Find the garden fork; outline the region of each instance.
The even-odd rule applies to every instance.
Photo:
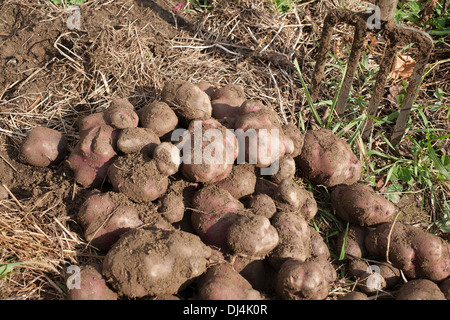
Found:
[[[335,110],[339,115],[344,112],[353,79],[364,45],[364,41],[368,32],[375,31],[381,32],[384,36],[386,43],[367,110],[368,117],[362,129],[362,135],[365,140],[369,136],[374,124],[373,116],[376,112],[383,93],[387,77],[391,70],[397,53],[398,47],[413,43],[417,46],[418,50],[415,67],[410,78],[394,129],[390,139],[393,145],[397,145],[402,139],[405,132],[411,108],[419,88],[422,77],[433,47],[432,38],[425,32],[412,28],[396,24],[393,16],[399,0],[376,0],[376,4],[373,8],[375,12],[358,13],[343,9],[335,9],[328,13],[324,22],[322,34],[316,59],[316,63],[310,89],[312,101],[318,100],[319,86],[324,74],[325,64],[334,26],[339,23],[346,23],[355,27],[355,33],[347,68],[338,97]]]

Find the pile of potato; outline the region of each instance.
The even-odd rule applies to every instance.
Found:
[[[398,288],[398,299],[449,299],[450,245],[441,238],[413,227],[391,222],[396,213],[396,206],[361,182],[362,166],[348,144],[326,129],[312,130],[302,133],[294,124],[281,124],[275,111],[259,101],[247,98],[242,87],[232,84],[217,88],[203,82],[195,84],[180,79],[164,84],[160,98],[137,110],[125,99],[115,99],[105,111],[84,117],[78,121],[79,141],[67,156],[67,142],[62,134],[46,127],[33,129],[24,140],[20,157],[24,162],[37,166],[55,165],[66,158],[78,184],[93,191],[79,209],[78,221],[84,229],[84,239],[104,253],[103,266],[81,266],[81,287],[69,290],[68,299],[112,299],[135,298],[178,299],[189,286],[193,299],[326,299],[337,274],[331,262],[330,251],[320,234],[310,222],[319,211],[315,198],[301,183],[301,178],[323,186],[330,191],[331,204],[337,216],[350,225],[339,237],[337,251],[345,250],[350,275],[357,280],[359,290],[346,295],[344,299],[366,299],[368,295],[387,289]],[[379,257],[379,262],[370,264],[363,257]],[[409,280],[405,285],[401,273]]]

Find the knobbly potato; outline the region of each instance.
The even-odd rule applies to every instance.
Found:
[[[446,300],[446,299],[443,293],[439,288],[437,284],[429,280],[425,279],[414,279],[416,280],[411,280],[401,286],[401,287],[397,293],[396,300]]]
[[[255,192],[256,178],[257,180],[254,170],[254,166],[246,163],[242,164],[238,164],[233,166],[231,172],[229,176],[219,181],[214,183],[223,189],[228,191],[234,198],[239,199],[252,194]]]
[[[215,89],[213,92],[211,100],[212,110],[212,116],[217,119],[229,118],[233,118],[237,117],[240,113],[240,107],[246,100],[246,95],[244,89],[239,85],[233,84],[229,84],[222,87]]]
[[[310,130],[306,132],[301,154],[296,159],[297,170],[299,170],[301,175],[306,178],[317,184],[329,187],[333,187],[341,184],[345,184],[349,185],[355,183],[361,178],[362,170],[362,165],[353,152],[349,144],[345,141],[337,137],[331,130],[325,129],[319,129],[317,130]]]
[[[249,201],[248,208],[249,209],[255,214],[263,216],[270,219],[276,213],[277,209],[275,203],[272,198],[269,195],[265,194],[254,194]]]
[[[367,253],[365,246],[365,239],[369,231],[368,228],[362,227],[358,225],[349,224],[348,228],[340,232],[337,239],[336,250],[339,254],[343,251],[345,256],[355,257],[357,258],[366,257]]]
[[[163,142],[156,146],[153,151],[153,159],[156,163],[156,166],[162,175],[169,176],[174,174],[178,171],[181,164],[180,150],[174,145],[169,142]]]
[[[272,175],[269,176],[270,180],[278,184],[280,184],[283,180],[292,179],[294,178],[296,172],[296,168],[295,161],[290,155],[288,156],[284,156],[279,160],[278,164],[279,167],[277,172]]]
[[[120,131],[117,142],[117,148],[124,153],[146,152],[150,153],[161,143],[159,137],[151,130],[146,128],[138,127],[132,128],[127,128]]]
[[[344,220],[344,221],[364,226],[372,227],[382,223],[388,222],[393,218],[396,211],[396,205],[381,195],[376,193],[375,192],[372,187],[359,183],[350,185],[342,185],[335,187],[331,194],[331,204],[337,216]]]
[[[307,220],[312,219],[316,214],[318,209],[317,204],[312,193],[299,185],[291,179],[284,179],[278,186],[275,192],[274,197],[274,201],[279,211],[295,212],[299,215]]]
[[[301,152],[303,147],[304,141],[304,135],[297,126],[291,123],[288,123],[281,126],[284,134],[290,138],[293,142],[294,146],[293,152],[289,154],[292,158],[296,158]]]
[[[103,264],[103,273],[108,282],[121,295],[132,298],[137,298],[147,296],[159,296],[167,294],[176,294],[197,277],[205,273],[212,250],[202,242],[197,235],[175,229],[171,230],[165,230],[154,228],[147,229],[141,228],[131,230],[124,234],[106,254]]]

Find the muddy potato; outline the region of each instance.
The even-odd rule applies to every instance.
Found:
[[[229,84],[222,87],[215,89],[213,92],[211,100],[212,110],[212,116],[217,119],[229,118],[233,118],[237,117],[240,113],[240,106],[244,103],[246,99],[246,95],[244,89],[240,85],[234,84]]]
[[[446,299],[443,293],[439,288],[437,284],[429,280],[425,279],[414,279],[416,280],[411,280],[401,286],[401,287],[397,293],[396,300],[446,300]]]
[[[80,274],[68,289],[67,296],[68,300],[118,300],[118,294],[110,289],[101,273],[101,266],[93,265],[82,265],[80,268]]]
[[[331,194],[331,204],[337,216],[347,222],[364,226],[372,227],[382,223],[389,222],[393,217],[396,212],[396,207],[393,203],[381,195],[376,193],[370,186],[359,183],[349,185],[342,185],[335,187]]]
[[[22,162],[35,166],[42,167],[46,167],[53,164],[59,163],[64,157],[67,151],[67,139],[63,134],[54,129],[43,127],[36,127],[29,131],[21,146],[19,157]]]
[[[285,155],[290,154],[294,151],[294,143],[288,136],[284,135],[278,116],[274,110],[264,105],[260,101],[254,100],[247,100],[240,106],[240,114],[236,119],[234,127],[240,148],[239,153],[239,162],[245,161],[258,167],[266,168],[271,166],[275,162]]]
[[[338,300],[368,300],[368,296],[364,293],[356,291],[352,291],[341,296],[339,296]]]
[[[294,145],[294,149],[292,153],[288,154],[293,158],[294,158],[301,154],[304,142],[304,135],[297,126],[291,123],[288,123],[281,126],[284,134],[292,140]]]
[[[276,280],[275,290],[277,294],[281,299],[290,300],[324,300],[328,295],[328,283],[321,267],[318,263],[311,261],[305,262],[300,260],[290,259],[283,263],[278,273]]]
[[[165,219],[170,223],[175,223],[180,221],[183,219],[185,211],[185,206],[183,196],[173,191],[171,191],[166,193],[159,199],[158,210]]]
[[[220,264],[214,265],[207,269],[205,274],[200,277],[198,284],[198,295],[197,299],[202,300],[261,300],[262,298],[261,294],[256,290],[254,290],[249,282],[233,268],[231,264],[227,263]]]
[[[166,192],[169,184],[168,176],[161,174],[156,165],[156,162],[152,160],[142,153],[129,153],[131,154],[126,154],[116,159],[113,164],[109,167],[107,172],[109,181],[116,192],[120,192],[124,194],[133,201],[141,203],[146,202],[151,202],[158,199],[160,197]]]
[[[117,142],[117,148],[124,153],[133,153],[142,151],[150,153],[155,149],[155,147],[161,143],[159,137],[151,130],[146,128],[138,127],[131,128],[127,128],[120,131]]]
[[[176,128],[178,124],[178,118],[175,112],[171,109],[167,103],[160,101],[156,100],[141,108],[138,112],[139,119],[142,127],[147,128],[153,131],[158,137],[162,137]]]
[[[405,225],[397,221],[393,226],[390,222],[379,225],[376,229],[370,231],[365,239],[365,245],[367,250],[370,255],[386,257],[387,250],[389,242],[389,259],[394,266],[402,270],[408,278],[422,278],[434,281],[440,281],[450,276],[450,246],[448,242],[442,238],[416,227]]]
[[[229,226],[227,233],[227,242],[228,246],[234,254],[261,259],[266,257],[279,243],[279,238],[277,230],[272,226],[269,219],[260,215],[248,214],[238,216],[236,220]]]
[[[339,254],[344,251],[344,255],[359,258],[366,257],[367,253],[365,246],[365,239],[369,231],[369,228],[358,226],[360,225],[349,224],[348,228],[340,232],[337,239],[336,250]]]
[[[106,123],[116,129],[123,129],[128,128],[137,127],[139,120],[138,114],[134,111],[134,106],[126,99],[118,98],[114,98],[112,102],[110,107],[104,111],[103,115]]]
[[[447,278],[439,284],[439,285],[440,290],[444,293],[444,297],[445,296],[447,300],[450,300],[450,278]]]
[[[219,181],[215,182],[215,184],[223,189],[227,190],[234,198],[239,199],[252,194],[255,192],[256,176],[254,170],[254,166],[246,163],[242,164],[233,165],[231,172],[229,176]]]
[[[209,96],[197,86],[187,81],[181,80],[172,80],[165,83],[161,93],[161,99],[177,112],[176,113],[188,121],[199,119],[204,120],[211,118],[212,110],[211,102]]]
[[[115,242],[119,239],[120,235],[133,228],[136,228],[144,224],[139,218],[139,212],[135,206],[127,198],[120,194],[110,192],[106,193],[102,193],[98,192],[90,196],[85,200],[80,208],[77,216],[84,230],[84,238],[93,246],[105,251],[108,251]]]
[[[269,219],[276,213],[277,209],[275,203],[272,198],[269,195],[265,194],[254,194],[250,199],[248,205],[248,209],[250,209],[252,213],[263,216]]]
[[[105,257],[103,264],[103,273],[108,281],[121,295],[132,298],[137,298],[147,296],[159,296],[169,294],[176,294],[197,277],[206,272],[208,260],[211,255],[211,249],[204,244],[199,237],[193,234],[175,229],[171,230],[163,230],[155,228],[148,229],[142,228],[131,230],[124,234],[108,252]]]
[[[276,190],[273,197],[277,208],[279,211],[294,212],[307,220],[312,219],[316,214],[318,209],[317,204],[312,193],[301,186],[291,179],[286,179],[281,181]]]
[[[181,164],[180,150],[176,146],[169,142],[162,142],[161,144],[157,145],[153,151],[153,158],[160,173],[166,176],[174,175],[178,171]]]
[[[250,283],[255,290],[268,292],[269,291],[273,291],[274,284],[274,280],[276,277],[276,270],[268,263],[266,259],[255,259],[251,257],[237,256],[233,256],[233,268]]]
[[[341,184],[345,184],[349,185],[355,183],[360,179],[362,171],[362,165],[353,152],[349,144],[345,141],[337,137],[331,130],[325,129],[320,129],[316,130],[310,130],[306,132],[301,154],[296,159],[297,170],[299,170],[299,174],[317,184],[329,187],[333,187]]]
[[[277,212],[270,221],[277,231],[279,236],[279,244],[271,252],[268,258],[269,263],[275,268],[278,269],[284,261],[290,258],[302,261],[306,261],[311,255],[311,239],[309,226],[305,219],[294,213],[286,212]]]
[[[236,136],[229,130],[224,127],[216,120],[211,118],[203,121],[197,120],[190,123],[188,129],[183,135],[180,142],[175,145],[181,150],[182,156],[181,172],[187,179],[194,182],[211,183],[219,181],[226,178],[231,173],[234,162],[238,155],[238,144]],[[202,140],[198,141],[199,137]]]
[[[288,156],[284,156],[279,160],[278,165],[278,169],[274,174],[269,176],[270,180],[278,184],[280,184],[283,180],[292,179],[294,178],[296,171],[295,161],[290,155]]]

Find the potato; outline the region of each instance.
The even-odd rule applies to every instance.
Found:
[[[73,282],[73,288],[69,287],[68,289],[67,298],[70,300],[117,300],[118,298],[117,293],[110,289],[101,273],[101,266],[93,265],[82,265],[80,268],[80,273],[77,279],[79,283]]]
[[[73,171],[75,176],[75,180],[84,187],[98,187],[103,183],[107,175],[107,171],[109,167],[115,160],[117,153],[117,140],[119,131],[106,124],[99,124],[91,128],[80,131],[80,139],[71,153],[68,159],[69,165]],[[98,118],[96,117],[90,117],[92,119]]]
[[[211,100],[212,110],[212,116],[217,119],[229,118],[233,118],[237,117],[240,113],[240,107],[246,100],[246,95],[243,88],[239,85],[235,84],[229,84],[220,88],[214,89]]]
[[[369,231],[367,228],[357,225],[349,224],[348,229],[341,231],[338,236],[336,246],[336,250],[339,255],[343,250],[346,257],[355,257],[357,258],[366,257],[367,253],[365,246],[365,239]],[[345,243],[345,247],[343,247]]]
[[[311,253],[311,257],[317,259],[321,259],[328,260],[330,257],[330,252],[328,247],[324,240],[318,231],[314,228],[310,226],[309,225],[310,241]]]
[[[114,98],[112,102],[110,107],[104,111],[103,115],[106,123],[114,128],[119,129],[123,129],[128,128],[137,127],[139,122],[139,118],[137,114],[134,110],[133,105],[126,99]]]
[[[159,199],[158,210],[161,214],[168,222],[173,223],[179,222],[183,219],[185,211],[185,207],[184,200],[182,195],[174,191],[171,191],[166,193]]]
[[[445,296],[447,300],[450,300],[450,278],[446,278],[448,279],[443,280],[439,285],[440,290],[444,293],[444,297]]]
[[[269,219],[276,213],[277,209],[275,203],[272,198],[269,195],[265,194],[254,194],[249,201],[248,205],[248,209],[250,209],[252,213],[263,216]]]
[[[277,230],[272,226],[269,219],[260,215],[248,214],[238,216],[236,220],[229,226],[227,233],[227,242],[228,246],[234,254],[248,257],[252,257],[256,259],[263,259],[279,244],[279,238]]]
[[[170,108],[168,104],[162,101],[156,100],[141,108],[138,112],[140,123],[143,128],[147,128],[156,134],[160,138],[172,131],[178,126],[178,118],[175,112]]]
[[[393,218],[396,211],[396,206],[390,201],[374,191],[370,186],[359,183],[349,185],[344,185],[336,186],[332,192],[330,198],[332,207],[338,217],[347,222],[364,226],[372,227],[382,223],[388,222]]]
[[[27,133],[26,137],[22,143],[19,155],[19,159],[23,162],[34,166],[43,167],[59,163],[64,157],[67,151],[67,141],[66,136],[56,130],[44,127],[35,127]]]
[[[239,161],[241,163],[245,161],[258,167],[268,167],[285,155],[290,154],[294,151],[294,143],[288,136],[284,135],[278,116],[274,110],[264,105],[259,101],[255,100],[246,100],[240,108],[240,114],[236,119],[234,128],[240,148]]]
[[[195,84],[198,87],[207,94],[211,101],[214,90],[215,89],[213,85],[206,81],[201,81]]]
[[[350,185],[355,183],[361,178],[362,166],[359,160],[357,159],[350,146],[347,142],[337,137],[331,130],[325,129],[319,129],[317,130],[310,130],[306,132],[301,154],[296,159],[296,164],[301,176],[319,185],[323,185],[327,187],[333,187],[342,184]]]
[[[143,151],[141,152],[151,153],[161,142],[158,136],[151,130],[146,128],[138,127],[132,128],[127,128],[120,131],[117,142],[117,148],[124,153],[133,153]]]
[[[297,126],[291,123],[288,123],[281,126],[284,134],[292,140],[294,145],[294,151],[289,155],[293,158],[296,158],[301,152],[303,147],[304,141],[304,135]]]
[[[338,278],[336,269],[335,268],[329,259],[325,259],[324,257],[312,257],[306,261],[310,262],[314,262],[317,263],[320,267],[324,275],[324,278],[327,283],[330,284],[334,283],[337,279]]]
[[[311,239],[309,227],[305,219],[294,213],[286,212],[277,212],[272,219],[271,222],[277,231],[279,236],[279,244],[271,252],[268,258],[269,263],[275,268],[278,269],[284,261],[290,258],[302,261],[306,261],[311,255]]]
[[[220,181],[228,176],[231,172],[233,164],[237,157],[238,151],[237,138],[231,131],[227,129],[214,119],[210,119],[202,121],[192,121],[189,125],[188,130],[184,135],[181,142],[177,145],[182,151],[182,160],[181,171],[186,178],[194,182],[203,182],[203,183]]]
[[[197,86],[187,81],[181,80],[173,80],[165,83],[161,93],[162,100],[175,110],[178,115],[189,121],[198,119],[203,120],[209,119],[212,114],[212,108],[209,96]]]
[[[294,178],[296,171],[295,161],[290,155],[288,156],[283,156],[279,161],[279,168],[277,172],[270,176],[269,175],[270,180],[278,184],[282,182],[283,180],[292,179]]]
[[[273,290],[274,286],[274,280],[276,277],[276,270],[268,263],[266,259],[255,259],[250,257],[238,256],[233,256],[233,268],[243,276],[251,285],[255,290],[268,292]]]
[[[286,179],[281,182],[278,186],[275,192],[274,197],[274,201],[278,210],[281,211],[294,212],[300,216],[308,220],[312,219],[316,214],[318,210],[317,204],[312,193],[302,187],[291,179]]]
[[[341,296],[339,296],[338,300],[368,300],[368,296],[364,293],[356,291],[352,291]]]
[[[192,200],[192,205],[193,211],[191,215],[191,222],[193,227],[204,243],[216,247],[224,252],[228,251],[227,237],[228,229],[234,222],[244,209],[243,204],[239,201],[231,196],[230,192],[213,185],[209,185],[196,192]]]
[[[169,142],[163,142],[156,146],[153,151],[153,159],[156,163],[156,166],[161,174],[168,176],[175,174],[178,171],[181,164],[180,150],[174,145]]]
[[[114,162],[108,169],[108,179],[112,186],[114,191],[123,193],[135,202],[150,202],[156,200],[166,192],[169,184],[168,176],[162,174],[158,169],[155,162],[148,158],[143,153],[130,153],[118,158]]]
[[[201,276],[198,282],[198,300],[262,300],[262,296],[258,291],[253,289],[250,283],[233,268],[231,264],[227,263],[222,263],[209,267],[205,274]]]
[[[328,295],[328,285],[321,267],[317,262],[311,261],[305,262],[301,260],[289,259],[283,263],[277,275],[275,289],[276,293],[281,299],[290,300],[324,300]]]
[[[215,182],[215,184],[223,189],[227,190],[234,198],[239,199],[252,194],[255,192],[256,176],[254,170],[254,166],[246,163],[242,164],[233,165],[230,175],[223,179],[219,181]]]
[[[388,242],[389,234],[392,228],[389,246],[389,259],[392,264],[403,271],[405,275],[411,278],[423,278],[435,281],[440,281],[446,278],[450,275],[450,247],[449,243],[440,237],[415,227],[405,225],[397,221],[392,227],[392,223],[386,223],[379,225],[376,229],[369,232],[365,239],[365,245],[369,254],[376,256],[386,257],[386,253],[388,248]]]
[[[136,228],[144,224],[139,218],[139,212],[135,206],[123,195],[110,192],[106,193],[102,193],[98,192],[88,197],[84,202],[80,208],[77,216],[84,230],[84,238],[92,245],[107,252],[115,242],[119,239],[120,235],[133,228]]]
[[[439,288],[437,284],[427,279],[414,279],[416,280],[411,280],[401,286],[401,287],[397,293],[396,300],[446,300],[446,299],[443,293]]]
[[[145,296],[159,296],[167,294],[176,294],[197,277],[203,274],[207,268],[208,260],[211,255],[211,249],[201,242],[198,236],[179,230],[163,230],[155,228],[146,229],[141,228],[131,230],[124,234],[106,254],[103,264],[103,273],[109,283],[122,295],[132,298],[137,298]]]

